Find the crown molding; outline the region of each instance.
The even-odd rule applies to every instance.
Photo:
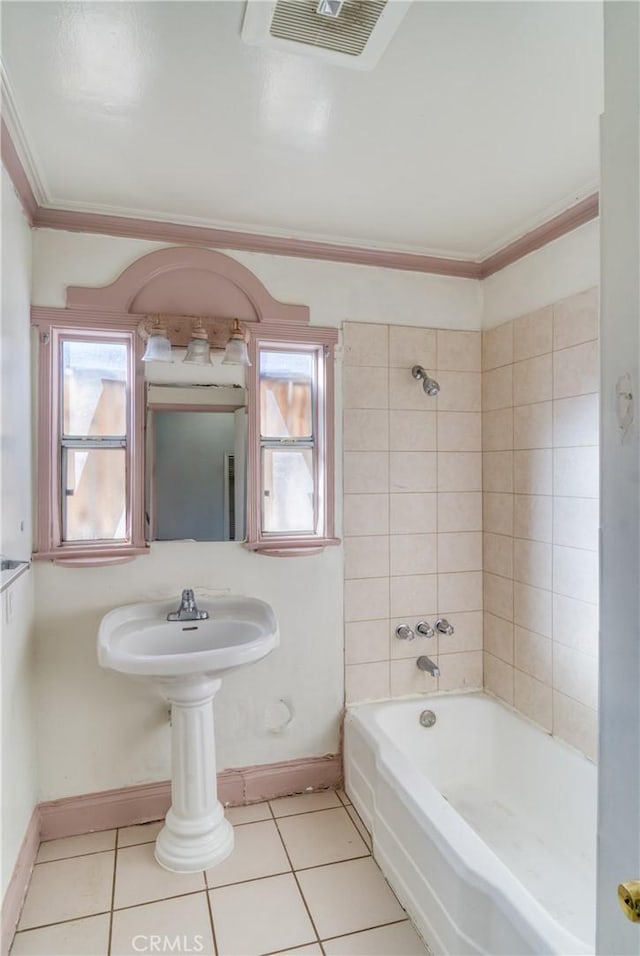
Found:
[[[193,245],[232,250],[370,266],[476,280],[484,279],[534,251],[596,218],[599,213],[599,200],[597,191],[574,204],[482,260],[460,259],[302,239],[289,238],[196,225],[70,210],[42,205],[36,197],[43,192],[39,180],[34,191],[33,182],[14,144],[10,129],[3,118],[1,122],[1,151],[2,161],[12,181],[32,226],[65,231],[116,236],[189,246]]]
[[[17,156],[23,172],[34,196],[37,206],[43,205],[46,201],[48,194],[47,190],[38,171],[38,164],[35,160],[21,122],[15,101],[15,97],[4,66],[0,57],[0,90],[2,109],[2,115],[6,129],[3,129],[3,139],[7,132],[13,149]]]

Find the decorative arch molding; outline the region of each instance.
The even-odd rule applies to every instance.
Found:
[[[155,251],[139,258],[126,268],[112,284],[98,288],[67,286],[66,309],[85,313],[140,314],[159,313],[185,315],[213,315],[219,318],[240,318],[243,322],[309,324],[309,306],[283,303],[273,297],[254,273],[237,261],[224,254],[210,249],[190,247],[172,247]]]

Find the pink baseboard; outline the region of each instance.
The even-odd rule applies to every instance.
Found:
[[[0,951],[3,956],[8,953],[23,904],[40,842],[40,820],[39,809],[37,806],[32,814],[15,863],[13,873],[2,902],[1,933]]]

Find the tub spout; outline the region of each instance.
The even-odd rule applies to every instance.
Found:
[[[416,663],[418,668],[429,673],[434,677],[438,677],[440,674],[440,669],[428,656],[423,655],[418,658]]]

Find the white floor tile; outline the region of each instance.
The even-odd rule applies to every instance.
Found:
[[[279,819],[278,825],[294,869],[317,866],[368,855],[369,851],[359,834],[344,807],[299,815]]]
[[[118,832],[118,848],[150,842],[154,842],[158,834],[164,825],[164,820],[122,828]]]
[[[335,791],[331,790],[327,790],[280,798],[269,801],[275,817],[279,817],[336,807],[340,807],[340,801]]]
[[[344,789],[339,789],[341,790],[336,791],[341,801],[346,805],[350,804],[351,802],[347,794]]]
[[[348,805],[346,809],[352,821],[358,830],[367,847],[371,852],[372,844],[371,836],[359,815],[352,805]]]
[[[167,940],[156,953],[197,953],[203,956],[212,956],[214,949],[209,909],[205,892],[195,894],[116,911],[113,920],[111,956],[136,956],[140,953],[151,953],[151,936],[160,937],[160,942]],[[178,947],[175,943],[177,937],[179,941]]]
[[[298,875],[299,883],[321,939],[344,935],[406,918],[406,914],[398,902],[372,858],[367,858],[349,861],[302,871]]]
[[[115,852],[105,852],[35,865],[18,928],[24,929],[96,914],[110,910]]]
[[[108,830],[52,840],[41,843],[36,859],[37,863],[63,859],[85,854],[103,851],[113,850],[115,846],[116,829]]]
[[[271,820],[248,824],[238,827],[235,831],[235,846],[230,856],[221,863],[206,872],[207,883],[211,888],[269,876],[289,871],[291,868],[278,833],[275,823]]]
[[[127,847],[118,851],[116,875],[114,909],[199,891],[205,888],[204,873],[177,873],[169,871],[160,866],[154,858],[154,846],[151,842],[137,846]]]
[[[317,956],[322,956],[322,951],[319,944],[313,944],[311,945],[288,950],[282,951],[277,956]]]
[[[225,808],[225,816],[234,826],[266,820],[270,820],[273,818],[267,801],[262,803],[236,807],[229,807]]]
[[[391,956],[428,956],[427,950],[409,921],[378,928],[351,935],[341,937],[322,943],[327,956]]]
[[[11,951],[11,956],[106,956],[108,950],[110,914],[103,914],[82,919],[17,933]]]
[[[316,936],[292,873],[215,889],[210,891],[216,936],[219,953],[225,956],[258,956],[287,948],[298,947],[316,941]]]

